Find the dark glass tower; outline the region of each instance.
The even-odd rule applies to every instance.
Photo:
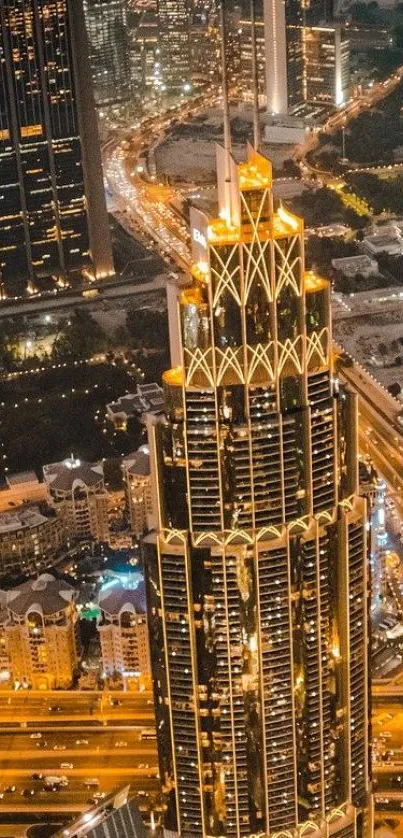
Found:
[[[71,271],[86,268],[98,277],[113,274],[113,268],[102,176],[99,144],[91,86],[81,0],[3,0],[0,7],[0,268],[2,285],[12,294],[16,281],[25,283],[38,277],[65,276]]]
[[[219,217],[209,218],[194,209],[192,221],[193,261],[190,283],[170,307],[172,368],[164,375],[166,419],[150,424],[151,465],[159,520],[158,532],[147,537],[148,602],[161,778],[168,802],[166,827],[181,836],[281,836],[285,838],[354,838],[371,835],[368,722],[368,590],[365,501],[358,496],[357,417],[355,396],[339,391],[332,369],[329,283],[304,269],[304,233],[302,221],[281,207],[274,212],[271,164],[251,149],[247,162],[238,166],[223,152],[219,157]]]

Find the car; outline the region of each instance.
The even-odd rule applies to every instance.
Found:
[[[11,785],[6,787],[5,786],[4,793],[13,793],[16,791],[16,787],[15,785]]]
[[[41,739],[42,737],[42,733],[38,732],[33,732],[35,733],[30,734],[30,738],[33,739]]]
[[[41,773],[36,772],[32,774],[31,777],[32,780],[42,780],[43,778],[43,774]]]
[[[66,746],[65,745],[61,745],[57,744],[53,746],[53,750],[55,751],[59,751],[66,750]]]
[[[124,740],[120,740],[115,742],[115,748],[122,748],[127,747],[128,742]]]
[[[20,793],[25,797],[32,797],[35,795],[35,791],[34,789],[30,789],[26,788]]]
[[[122,705],[122,701],[118,699],[114,698],[113,697],[110,701],[111,706],[117,707]]]
[[[77,739],[75,742],[76,745],[88,745],[89,743],[90,742],[86,739]]]
[[[68,762],[64,763],[61,763],[60,768],[63,770],[72,770],[74,766],[73,763],[69,763]]]
[[[84,785],[89,786],[99,786],[99,779],[97,778],[86,778],[84,781]]]
[[[59,705],[51,705],[48,707],[48,711],[53,713],[57,713],[62,712],[62,707]]]
[[[106,792],[95,792],[93,796],[93,799],[97,801],[103,800],[106,796]]]

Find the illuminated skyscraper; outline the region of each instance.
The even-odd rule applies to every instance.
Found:
[[[172,92],[187,91],[191,81],[190,25],[190,12],[188,0],[157,0],[159,37],[160,59],[163,81],[168,93]]]
[[[131,96],[131,71],[127,0],[84,0],[84,7],[88,36],[91,66],[96,104],[102,106],[129,103]]]
[[[327,103],[340,107],[348,101],[350,84],[350,48],[348,31],[339,25],[323,25],[317,26],[305,26],[303,31],[304,61],[305,65],[304,80],[304,98],[308,101],[318,103]]]
[[[0,268],[2,283],[12,289],[15,283],[52,275],[61,276],[86,267],[98,277],[113,274],[113,268],[102,175],[99,143],[89,70],[83,13],[80,0],[3,0],[0,9]]]
[[[189,284],[170,305],[172,369],[165,373],[166,420],[150,419],[151,472],[155,481],[159,526],[147,539],[148,604],[161,777],[168,803],[166,827],[182,836],[296,836],[352,838],[370,835],[368,711],[368,592],[365,500],[358,496],[357,419],[355,395],[340,391],[332,373],[329,283],[304,269],[304,223],[282,207],[273,211],[271,164],[249,148],[248,161],[238,166],[221,150],[218,175],[219,217],[210,219],[196,209],[192,216],[193,265]]]
[[[263,6],[264,10],[266,57],[266,71],[267,109],[270,114],[287,114],[288,110],[303,101],[303,73],[304,69],[302,35],[302,26],[304,22],[302,0],[264,0]]]

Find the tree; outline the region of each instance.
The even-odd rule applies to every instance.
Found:
[[[105,483],[113,490],[118,490],[122,489],[123,485],[123,479],[121,466],[121,462],[120,458],[107,458],[104,463],[104,475]]]
[[[69,321],[65,325],[63,331],[54,341],[52,353],[53,358],[60,361],[69,358],[90,358],[94,353],[102,351],[106,348],[106,336],[103,330],[91,316],[86,309],[81,308],[75,310]]]

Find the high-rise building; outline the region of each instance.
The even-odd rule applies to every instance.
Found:
[[[76,838],[113,838],[146,838],[147,833],[144,826],[138,806],[138,798],[136,794],[130,793],[130,787],[126,786],[108,795],[99,803],[79,816],[77,820],[68,824],[68,830],[65,825],[52,834],[52,838],[66,838],[67,834]]]
[[[246,14],[240,22],[241,40],[241,79],[244,86],[244,97],[253,98],[253,84],[252,27],[250,15]],[[265,40],[264,23],[262,17],[255,20],[255,36],[258,90],[259,102],[266,102],[265,57],[266,59]]]
[[[329,283],[304,268],[304,222],[281,206],[274,212],[271,165],[264,157],[250,149],[247,162],[238,166],[221,150],[218,175],[219,216],[213,219],[194,209],[192,215],[193,264],[190,282],[170,311],[172,367],[164,376],[166,419],[150,421],[150,455],[159,520],[157,532],[146,537],[147,596],[161,776],[167,800],[166,828],[182,836],[248,836],[252,834],[352,838],[371,835],[368,722],[368,584],[366,502],[358,496],[357,417],[355,394],[339,391],[332,365]]]
[[[44,573],[36,579],[31,579],[5,593],[5,602],[0,613],[3,621],[0,632],[5,642],[5,649],[9,662],[9,671],[13,681],[38,689],[68,689],[71,685],[79,663],[80,647],[75,589],[65,581],[57,579],[48,573]]]
[[[190,90],[191,82],[190,26],[190,12],[188,0],[157,0],[160,59],[162,80],[168,94],[186,92]]]
[[[138,681],[140,677],[149,679],[150,671],[150,662],[145,590],[143,575],[137,572],[129,575],[124,580],[114,579],[107,581],[99,596],[99,606],[101,610],[101,615],[98,625],[101,646],[103,670],[108,678],[118,672],[125,685]]]
[[[304,21],[302,0],[264,0],[264,13],[266,56],[266,77],[267,109],[270,114],[287,114],[289,110],[303,101],[303,72],[304,64],[303,57],[302,28]]]
[[[148,449],[143,445],[139,450],[128,455],[123,459],[122,466],[125,495],[126,512],[129,519],[131,532],[138,537],[153,526],[153,506],[152,501],[150,467]]]
[[[328,24],[317,26],[304,26],[303,31],[304,65],[304,99],[309,102],[329,104],[339,107],[343,106],[349,100],[350,82],[350,50],[348,30],[339,25]]]
[[[132,98],[140,112],[143,108],[145,101],[161,93],[162,79],[158,32],[158,21],[154,8],[135,9],[130,9],[128,16],[128,35],[130,43],[130,56],[132,87]]]
[[[131,71],[127,0],[84,0],[84,8],[88,37],[91,67],[96,105],[103,106],[128,104],[131,98]]]
[[[47,486],[49,503],[54,508],[63,524],[67,536],[72,539],[83,540],[92,539],[97,542],[107,542],[109,537],[108,506],[108,497],[104,482],[103,462],[90,464],[72,456],[61,462],[49,464],[43,467],[44,479]]]
[[[98,278],[113,274],[113,265],[103,183],[99,143],[94,104],[88,69],[87,46],[81,0],[60,0],[50,3],[44,0],[4,0],[0,6],[0,196],[2,210],[0,217],[0,279],[5,293],[14,293],[26,283],[52,276],[59,278],[86,268]]]

